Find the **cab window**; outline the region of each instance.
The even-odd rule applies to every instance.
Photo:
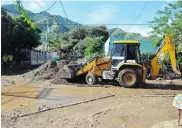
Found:
[[[114,44],[114,46],[112,52],[112,56],[124,56],[124,48],[125,48],[124,44]]]
[[[136,51],[135,46],[127,46],[127,60],[135,60],[136,58]]]

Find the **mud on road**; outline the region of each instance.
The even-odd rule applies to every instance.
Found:
[[[159,84],[152,84],[149,82],[149,87],[141,87],[130,89],[109,85],[105,87],[80,87],[69,85],[69,86],[61,84],[51,84],[50,81],[38,81],[31,83],[24,83],[18,79],[18,81],[16,75],[10,79],[15,81],[16,85],[14,86],[2,86],[2,128],[22,128],[26,127],[31,128],[51,128],[69,128],[75,128],[73,127],[83,128],[87,127],[94,128],[106,127],[107,128],[113,127],[118,128],[149,128],[161,122],[174,120],[172,126],[177,127],[177,114],[176,109],[172,108],[172,103],[173,99],[176,94],[182,93],[181,88],[182,84],[172,81],[176,84],[168,84],[172,82],[170,82],[166,81],[166,84],[162,84],[162,88]],[[9,77],[4,77],[7,79]]]
[[[33,128],[73,128],[98,128],[102,127],[109,128],[113,127],[116,128],[120,127],[121,128],[149,128],[158,123],[163,121],[174,120],[176,119],[176,112],[171,106],[171,101],[174,99],[170,97],[159,97],[156,101],[156,97],[149,98],[145,97],[119,97],[110,97],[92,101],[85,103],[81,103],[76,105],[72,105],[61,108],[54,109],[34,114],[26,115],[21,117],[15,118],[9,119],[11,118],[4,118],[5,115],[2,116],[3,120],[2,121],[2,128],[20,128],[24,127]],[[177,120],[175,125],[177,127]]]

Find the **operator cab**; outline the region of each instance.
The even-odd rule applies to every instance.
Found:
[[[141,64],[141,60],[140,51],[139,47],[141,43],[137,41],[133,40],[118,40],[120,41],[115,41],[114,44],[111,55],[112,59],[112,70],[117,70],[118,67],[123,63],[136,63]]]

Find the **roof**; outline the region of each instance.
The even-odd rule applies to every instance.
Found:
[[[118,43],[119,45],[119,43],[126,44],[142,44],[138,41],[134,40],[118,40],[114,41],[114,43]]]

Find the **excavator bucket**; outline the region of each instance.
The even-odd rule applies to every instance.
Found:
[[[64,65],[63,69],[61,70],[63,70],[61,76],[63,79],[71,79],[77,76],[76,75],[75,65]]]

